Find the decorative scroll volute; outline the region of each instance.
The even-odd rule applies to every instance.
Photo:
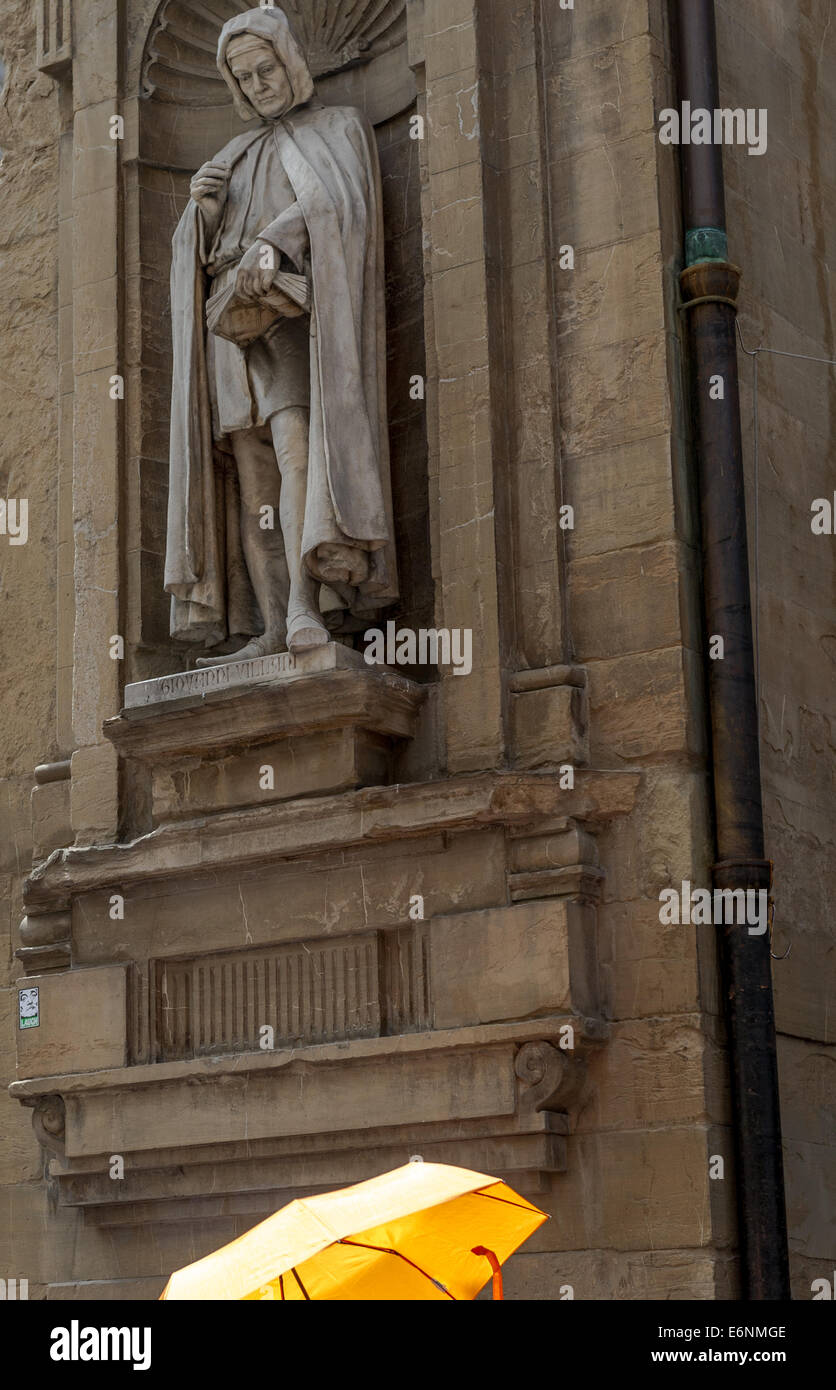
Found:
[[[57,1094],[39,1097],[34,1103],[32,1121],[34,1133],[39,1143],[47,1152],[59,1157],[63,1156],[65,1147],[65,1104],[63,1098]]]
[[[520,1049],[515,1060],[515,1073],[521,1084],[519,1102],[521,1111],[564,1111],[575,1095],[583,1076],[583,1064],[581,1060],[545,1041],[525,1043]]]

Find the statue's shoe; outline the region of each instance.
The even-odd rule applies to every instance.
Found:
[[[287,635],[287,648],[290,653],[297,653],[328,645],[331,641],[331,635],[322,623],[312,614],[308,612],[303,612],[288,620]]]
[[[216,657],[197,658],[196,666],[200,668],[212,667],[240,661],[251,660],[279,653],[285,650],[284,642],[278,638],[265,635],[254,638],[241,649],[236,652]]]

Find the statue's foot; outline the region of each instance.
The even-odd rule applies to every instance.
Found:
[[[261,636],[252,639],[241,649],[232,653],[216,657],[199,658],[195,664],[201,668],[212,667],[240,661],[256,659],[285,651],[285,646],[283,640],[275,634],[266,633]]]
[[[287,634],[287,650],[292,653],[298,653],[324,646],[329,644],[331,640],[330,634],[321,621],[310,612],[304,611],[288,619]]]

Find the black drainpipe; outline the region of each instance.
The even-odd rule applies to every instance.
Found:
[[[765,860],[758,731],[736,348],[736,303],[741,271],[728,261],[722,146],[681,144],[686,268],[679,277],[690,335],[702,523],[706,636],[724,638],[724,659],[708,661],[717,862],[713,868],[714,889],[770,890],[772,866]],[[777,1065],[769,934],[750,935],[746,924],[717,926],[724,988],[733,1103],[742,1295],[747,1300],[787,1300],[790,1296]],[[712,112],[720,106],[713,0],[672,0],[678,40],[679,100]],[[712,399],[711,378],[722,377],[723,399]]]

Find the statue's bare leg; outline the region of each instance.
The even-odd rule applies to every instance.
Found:
[[[250,578],[265,625],[264,634],[252,639],[239,651],[219,657],[201,658],[196,664],[206,667],[275,654],[286,650],[286,628],[290,583],[280,523],[280,477],[271,437],[255,429],[235,432],[230,436],[237,465],[240,489],[242,546]],[[273,522],[273,529],[263,525],[266,514]],[[272,513],[265,514],[264,507],[271,507]]]
[[[318,599],[320,584],[306,569],[302,555],[302,545],[307,489],[308,455],[308,411],[292,407],[274,414],[270,422],[276,459],[281,478],[280,511],[290,583],[287,611],[287,646],[289,651],[296,652],[325,645],[332,639],[322,620]]]

